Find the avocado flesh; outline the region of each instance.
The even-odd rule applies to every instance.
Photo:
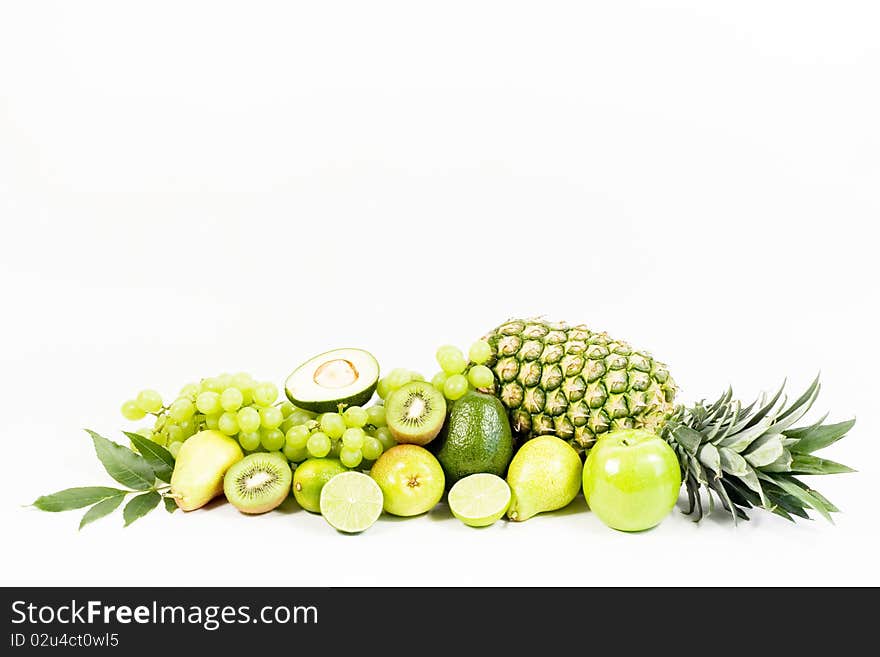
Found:
[[[379,366],[377,360],[369,352],[359,349],[348,348],[332,350],[314,357],[301,365],[288,377],[285,387],[286,396],[296,407],[319,413],[337,411],[340,404],[347,406],[364,405],[371,399],[379,378]]]
[[[437,457],[446,473],[447,485],[451,486],[456,481],[471,474],[488,473],[503,477],[513,456],[514,445],[506,409],[496,397],[478,392],[469,392],[465,396],[453,403],[448,419],[441,432],[434,442]]]

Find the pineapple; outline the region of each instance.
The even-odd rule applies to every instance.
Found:
[[[493,349],[493,357],[488,364],[496,376],[495,393],[509,410],[513,433],[521,440],[540,435],[555,435],[568,441],[580,452],[590,448],[598,436],[613,429],[632,428],[659,429],[673,412],[676,386],[665,365],[655,360],[647,353],[633,350],[624,341],[611,339],[606,333],[596,333],[582,325],[571,327],[561,323],[551,323],[539,320],[514,320],[501,325],[484,337]]]
[[[855,421],[824,425],[824,418],[809,426],[794,428],[814,403],[820,388],[818,379],[791,405],[782,400],[782,388],[768,401],[763,398],[744,408],[729,390],[711,405],[703,401],[690,408],[673,405],[677,388],[666,367],[641,350],[584,327],[531,319],[507,321],[484,337],[494,352],[488,364],[495,375],[494,392],[508,409],[513,432],[521,442],[539,435],[555,435],[568,441],[581,453],[589,449],[602,434],[615,429],[644,428],[657,432],[669,442],[678,456],[689,501],[687,512],[698,520],[715,508],[714,494],[734,519],[749,519],[745,510],[759,506],[791,520],[796,516],[808,519],[808,508],[828,519],[838,508],[794,476],[851,472],[847,466],[814,456],[814,452],[844,437]],[[708,508],[703,506],[703,492],[708,496]]]

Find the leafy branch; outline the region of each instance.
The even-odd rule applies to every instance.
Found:
[[[116,443],[91,430],[85,429],[92,439],[96,454],[107,472],[114,480],[123,485],[125,489],[99,486],[70,488],[37,498],[31,505],[46,512],[58,512],[89,507],[79,524],[79,530],[92,522],[110,514],[120,507],[127,496],[133,495],[123,507],[123,518],[126,526],[153,510],[163,501],[166,511],[172,513],[177,509],[177,505],[171,496],[169,483],[174,466],[174,457],[164,447],[136,433],[124,432],[136,450]]]

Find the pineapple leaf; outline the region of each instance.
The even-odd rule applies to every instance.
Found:
[[[817,491],[811,490],[811,494],[824,505],[827,510],[832,513],[836,513],[840,511],[837,507],[821,494]],[[794,481],[799,481],[795,479]]]
[[[779,416],[778,420],[783,420],[796,412],[803,404],[807,404],[807,410],[811,406],[821,387],[819,382],[820,377],[817,373],[816,377],[804,393],[785,411]]]
[[[783,453],[784,449],[779,434],[765,434],[753,442],[748,451],[743,455],[747,462],[754,467],[758,468],[769,465],[778,459]]]
[[[707,468],[713,472],[716,476],[720,476],[722,471],[721,466],[721,460],[718,448],[714,445],[710,443],[706,443],[700,448],[698,457],[700,462]]]
[[[722,469],[724,473],[739,477],[747,475],[751,471],[750,467],[744,458],[739,454],[727,447],[721,447],[719,451]]]
[[[847,421],[834,424],[814,426],[786,431],[786,436],[798,439],[798,443],[792,447],[792,451],[801,454],[808,454],[828,446],[844,437],[855,424],[855,418]]]
[[[744,426],[743,428],[749,428],[754,426],[760,422],[776,405],[782,394],[786,384],[787,380],[784,380],[783,383],[773,397],[771,401],[765,404],[750,417],[748,416],[743,420]]]
[[[727,404],[724,409],[724,413],[720,421],[714,423],[714,427],[712,429],[706,436],[706,440],[713,441],[725,425],[730,415],[732,409],[731,405]]]
[[[682,446],[688,454],[692,456],[696,454],[699,447],[702,441],[702,435],[698,432],[684,425],[679,424],[672,429],[672,435],[676,442]]]
[[[809,492],[796,484],[790,479],[781,474],[774,477],[765,474],[758,471],[757,476],[763,480],[775,484],[781,488],[787,493],[794,497],[804,506],[812,508],[818,512],[829,522],[833,524],[833,520],[825,506]]]
[[[792,459],[790,466],[790,471],[794,474],[820,475],[827,474],[840,474],[844,473],[855,472],[854,469],[842,464],[826,459],[807,454],[795,454]]]
[[[768,418],[757,424],[745,429],[740,432],[733,432],[726,438],[719,443],[721,446],[728,447],[734,451],[741,453],[747,448],[769,428],[773,422],[773,418]]]
[[[765,472],[790,472],[793,458],[791,454],[787,449],[783,448],[783,452],[776,460],[771,463],[761,467],[761,470]]]
[[[814,388],[809,397],[805,398],[803,397],[799,400],[790,408],[778,417],[774,427],[774,431],[780,432],[791,426],[807,413],[814,403],[819,393],[821,387],[816,380],[814,383]]]

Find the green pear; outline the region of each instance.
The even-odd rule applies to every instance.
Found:
[[[177,456],[171,479],[171,495],[182,510],[189,511],[202,507],[215,497],[223,492],[225,472],[234,464],[243,458],[244,454],[237,441],[217,431],[204,430],[187,439],[181,446]]]
[[[563,508],[573,501],[580,490],[581,484],[582,465],[579,455],[567,442],[552,436],[541,436],[530,440],[523,444],[512,460],[508,469],[507,480],[512,492],[512,498],[507,514],[512,521],[523,521],[539,513]]]

